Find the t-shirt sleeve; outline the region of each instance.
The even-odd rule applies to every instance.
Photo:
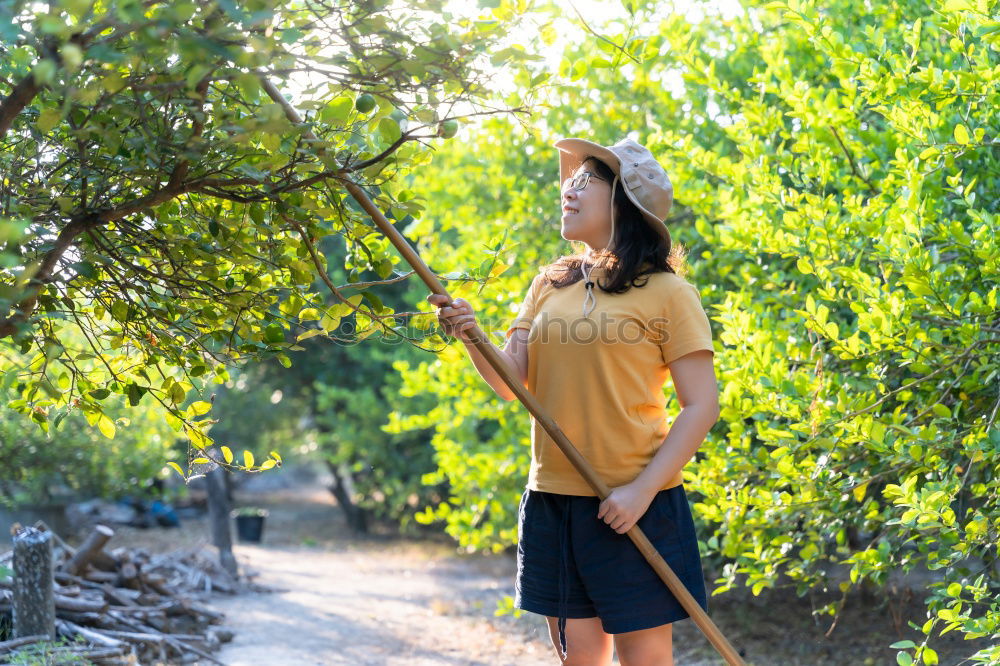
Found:
[[[509,338],[515,329],[520,328],[530,329],[536,314],[538,293],[541,285],[542,275],[540,272],[533,279],[517,315],[512,321],[505,333],[505,338]]]
[[[663,317],[658,328],[659,337],[657,341],[660,347],[663,362],[667,364],[693,351],[704,350],[714,351],[712,335],[709,319],[702,305],[699,291],[694,285],[686,281],[681,280],[669,290],[663,310]]]

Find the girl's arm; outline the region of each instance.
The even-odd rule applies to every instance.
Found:
[[[642,517],[656,494],[694,455],[720,414],[717,383],[714,370],[713,353],[707,350],[697,350],[676,359],[668,365],[677,396],[682,409],[655,455],[639,475],[630,483],[613,489],[600,506],[598,516],[619,533],[625,533]]]
[[[503,349],[498,349],[491,341],[490,344],[509,365],[515,378],[519,378],[523,386],[527,387],[527,340],[529,333],[528,329],[519,328],[514,330],[508,339]],[[508,401],[516,399],[515,395],[496,371],[474,345],[463,338],[467,350],[476,368],[484,379],[503,400]]]
[[[530,331],[521,328],[515,329],[502,350],[488,339],[478,325],[472,308],[463,298],[456,299],[449,304],[443,295],[431,294],[427,300],[439,308],[438,314],[439,320],[447,333],[462,340],[478,372],[500,397],[507,401],[517,398],[496,370],[470,341],[473,336],[473,332],[486,339],[511,371],[515,378],[519,378],[523,385],[527,387],[527,339]]]
[[[719,417],[720,411],[717,382],[714,370],[713,353],[707,350],[699,350],[682,356],[668,365],[681,410],[671,427],[666,438],[651,461],[633,482],[655,495],[694,455]]]

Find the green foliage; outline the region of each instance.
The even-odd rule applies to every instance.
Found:
[[[393,401],[404,400],[416,408],[432,406],[434,396],[422,395],[402,398],[396,390],[401,381],[392,368],[393,361],[424,358],[426,353],[411,345],[394,343],[383,335],[375,335],[363,345],[349,343],[350,331],[356,326],[356,315],[346,314],[335,332],[344,342],[336,344],[315,336],[303,336],[298,350],[291,353],[292,365],[288,370],[277,363],[262,363],[241,369],[223,386],[214,402],[218,420],[209,432],[216,441],[257,452],[277,448],[305,457],[318,458],[334,469],[353,493],[350,500],[376,518],[394,522],[406,530],[419,506],[442,498],[443,487],[423,484],[421,476],[435,469],[428,434],[420,431],[394,435],[383,432]],[[427,288],[420,282],[402,280],[406,275],[370,275],[363,272],[360,277],[379,282],[379,297],[367,289],[356,296],[395,312],[406,311],[406,305],[425,296]],[[430,334],[428,313],[412,313],[408,327],[424,335]],[[330,241],[322,249],[333,266],[342,263],[346,248]],[[334,268],[330,276],[337,284],[347,278],[344,270]]]
[[[96,429],[92,428],[92,415],[82,410],[79,401],[61,404],[50,398],[35,401],[27,416],[11,411],[0,422],[0,503],[10,506],[96,496],[113,497],[135,491],[138,485],[161,474],[164,459],[175,455],[183,448],[172,429],[164,422],[161,414],[149,401],[131,407],[126,396],[102,392],[93,396],[104,408]],[[86,344],[86,339],[68,326],[64,330],[59,343],[66,355],[77,357],[76,368],[83,373],[102,372],[99,362],[80,353]],[[24,402],[15,383],[11,389],[0,388],[0,402],[18,409]],[[58,388],[67,390],[72,382],[68,372],[52,374]],[[14,365],[25,361],[15,354],[8,358]]]
[[[75,405],[108,438],[116,432],[102,401],[112,394],[159,407],[168,423],[206,457],[212,419],[199,400],[188,406],[189,396],[228,379],[230,366],[273,358],[287,368],[303,334],[331,339],[343,316],[356,312],[359,340],[377,331],[398,337],[406,334],[374,297],[326,298],[314,278],[332,268],[316,246],[328,237],[341,237],[350,248],[343,265],[352,283],[368,267],[386,277],[399,262],[367,216],[335,179],[344,173],[369,190],[377,205],[395,220],[421,211],[421,201],[397,177],[425,160],[440,122],[469,122],[465,117],[447,115],[457,105],[489,101],[497,113],[505,113],[484,83],[480,55],[516,27],[524,3],[504,3],[478,20],[460,19],[428,3],[346,2],[216,2],[119,0],[95,4],[64,0],[46,4],[6,3],[0,9],[0,243],[0,344],[20,354],[0,356],[1,389],[15,394],[6,407],[28,417],[38,407]],[[61,341],[69,324],[86,335],[86,348],[69,353]],[[234,470],[249,467],[245,452],[234,465],[228,456],[217,461]],[[515,60],[531,56],[511,46],[508,55]],[[86,370],[76,364],[87,359],[101,359]]]
[[[426,193],[430,212],[407,227],[407,232],[424,240],[417,248],[429,263],[447,276],[493,277],[485,282],[466,281],[446,284],[452,298],[464,298],[472,304],[482,328],[501,347],[504,330],[520,304],[533,268],[558,255],[558,205],[550,165],[538,165],[537,154],[550,151],[543,143],[525,136],[516,150],[511,150],[511,140],[498,141],[510,131],[508,124],[490,120],[466,144],[439,154],[413,177],[412,189]],[[478,375],[459,342],[445,348],[436,359],[416,363],[402,358],[393,365],[405,379],[400,391],[403,398],[425,394],[437,398],[429,408],[412,408],[404,401],[390,415],[388,431],[431,430],[437,468],[423,477],[426,484],[447,482],[451,496],[426,507],[416,520],[427,524],[440,522],[465,550],[501,551],[516,542],[516,509],[527,471],[529,422],[527,413],[516,403],[502,402]],[[424,300],[419,307],[430,312],[433,308]]]
[[[14,413],[0,422],[0,466],[4,471],[0,480],[0,504],[11,506],[77,498],[116,497],[135,492],[140,484],[159,475],[167,457],[177,455],[178,449],[175,434],[163,421],[161,415],[149,406],[130,408],[117,396],[106,401],[105,408],[111,422],[119,431],[113,441],[88,426],[83,414],[73,409],[47,435],[30,419]],[[0,400],[10,396],[0,391]]]
[[[467,154],[440,155],[422,171],[416,190],[433,192],[434,244],[451,263],[476,265],[485,240],[510,227],[519,253],[513,268],[472,303],[482,319],[509,321],[537,265],[571,249],[558,239],[557,153],[549,144],[558,136],[582,136],[608,144],[630,131],[657,155],[675,183],[674,235],[691,248],[692,280],[699,286],[715,329],[722,418],[686,471],[685,482],[704,536],[703,553],[723,570],[713,594],[746,584],[756,593],[775,584],[779,572],[791,578],[799,594],[828,585],[830,562],[847,565],[851,578],[839,588],[844,595],[864,580],[883,584],[889,572],[927,566],[941,574],[928,590],[926,623],[910,625],[923,640],[899,647],[899,663],[937,663],[932,637],[953,629],[972,639],[1000,634],[996,543],[1000,529],[995,470],[1000,466],[1000,275],[996,191],[999,186],[1000,38],[995,3],[948,2],[940,11],[924,5],[845,1],[752,4],[732,19],[710,16],[696,24],[650,3],[635,9],[642,27],[610,25],[601,36],[567,47],[540,135],[494,140],[503,131],[486,124]],[[408,393],[431,392],[441,400],[429,413],[394,414],[396,428],[434,426],[439,471],[429,479],[449,479],[453,497],[426,510],[468,549],[498,549],[515,544],[516,502],[527,472],[527,417],[518,404],[499,402],[456,347],[415,368],[401,363]],[[983,650],[971,662],[1000,664],[996,650]],[[842,604],[834,601],[816,613],[834,616]]]

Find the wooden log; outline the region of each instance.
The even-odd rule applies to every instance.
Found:
[[[156,592],[164,596],[173,596],[173,592],[167,587],[165,579],[162,576],[154,574],[142,574],[141,579],[147,586]]]
[[[57,618],[71,621],[77,624],[86,625],[97,625],[101,623],[105,616],[103,614],[95,612],[79,612],[57,609]]]
[[[103,634],[102,632],[78,625],[70,621],[60,619],[56,621],[60,632],[68,637],[72,637],[76,635],[82,636],[90,642],[107,647],[118,647],[126,644],[124,642]]]
[[[106,571],[116,571],[120,565],[119,561],[104,551],[102,550],[95,553],[92,557],[89,563],[91,566],[99,570]]]
[[[119,579],[119,574],[114,572],[109,572],[93,570],[88,570],[84,575],[84,579],[97,583],[113,583]]]
[[[57,609],[62,609],[77,612],[96,612],[101,613],[106,611],[108,607],[107,601],[103,599],[95,599],[85,598],[67,597],[60,595],[55,595],[55,605]]]
[[[77,597],[81,595],[81,587],[75,583],[71,585],[58,585],[55,590],[55,594],[69,597]]]
[[[0,654],[4,654],[10,652],[19,647],[37,642],[51,640],[51,637],[44,635],[32,635],[13,639],[6,641],[0,642]]]
[[[138,579],[138,568],[133,562],[124,562],[120,568],[118,573],[118,577],[114,584],[117,587],[127,587],[133,589],[140,589]]]
[[[63,571],[56,570],[54,573],[54,578],[58,583],[68,585],[75,585],[87,589],[95,589],[100,590],[103,584],[87,580],[83,577],[71,575]]]
[[[104,635],[132,642],[143,642],[157,644],[161,643],[165,641],[165,633],[155,633],[147,632],[143,633],[122,631],[109,629],[100,629]],[[171,636],[176,639],[182,637],[175,635]]]
[[[112,605],[108,607],[108,611],[114,611],[130,615],[142,616],[157,615],[164,616],[168,610],[174,607],[173,601],[172,603],[153,606],[118,606]]]
[[[163,634],[165,641],[183,654],[185,652],[192,652],[212,662],[221,666],[225,666],[225,664],[211,656],[210,654],[200,649],[175,639],[168,634]],[[115,614],[116,619],[140,631],[148,631],[152,628],[147,627],[142,624],[120,615]]]
[[[102,590],[107,598],[123,606],[137,606],[132,591],[127,592],[121,589],[106,583],[102,586]]]
[[[16,638],[37,635],[55,636],[55,607],[52,550],[52,533],[32,527],[23,527],[14,534],[12,617],[13,630],[12,637]]]
[[[114,531],[109,527],[104,525],[98,524],[93,529],[70,560],[65,569],[67,572],[74,575],[82,572],[90,561],[99,553],[110,538],[114,535]]]
[[[178,603],[175,607],[168,611],[168,615],[180,615],[192,613],[192,612],[209,618],[210,623],[220,623],[224,620],[224,615],[187,599],[179,599]]]

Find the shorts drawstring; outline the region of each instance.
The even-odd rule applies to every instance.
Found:
[[[564,505],[564,510],[562,518],[562,528],[560,534],[560,559],[559,590],[560,594],[558,626],[560,648],[563,661],[567,658],[568,653],[565,632],[568,598],[569,575],[568,564],[570,542],[569,535],[569,516],[571,503],[567,501]]]

